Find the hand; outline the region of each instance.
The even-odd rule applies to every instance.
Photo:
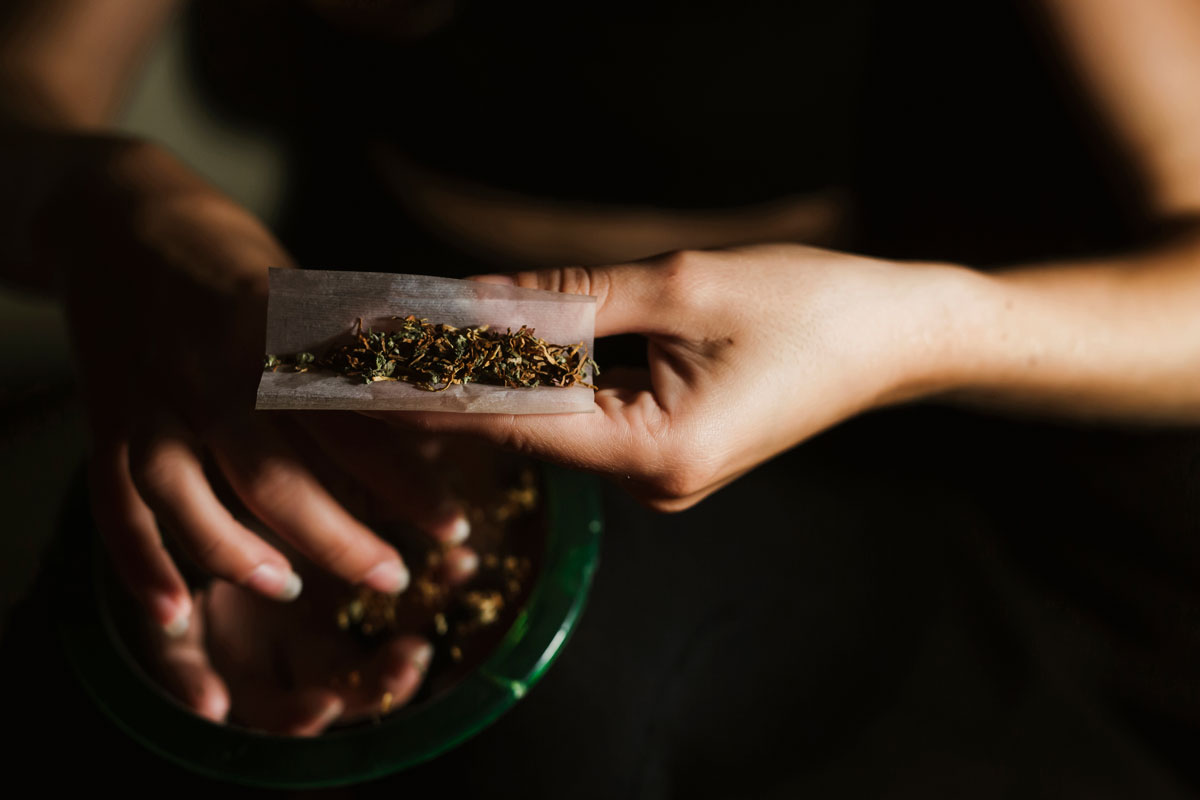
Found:
[[[291,265],[290,258],[257,220],[191,174],[166,153],[147,145],[130,145],[91,169],[43,210],[38,236],[40,262],[62,281],[93,437],[89,470],[95,519],[120,575],[160,626],[179,635],[192,617],[191,597],[159,534],[162,528],[204,569],[229,582],[282,601],[296,597],[301,585],[292,561],[263,535],[241,523],[230,510],[238,501],[222,495],[224,481],[264,529],[319,566],[346,581],[389,592],[402,591],[409,577],[397,551],[337,502],[313,471],[328,462],[371,477],[371,486],[386,492],[390,503],[440,542],[459,542],[469,531],[464,515],[425,479],[379,431],[384,427],[350,414],[298,425],[283,416],[253,413],[254,395],[262,360],[267,267]]]
[[[405,706],[421,687],[433,653],[430,643],[417,634],[396,634],[369,650],[334,625],[333,611],[346,596],[345,585],[316,574],[306,584],[305,596],[295,604],[278,604],[220,579],[195,595],[188,628],[181,636],[171,636],[159,628],[146,631],[147,667],[165,689],[199,715],[216,722],[232,721],[250,728],[278,734],[306,736],[319,734],[331,725],[376,717]],[[457,585],[470,579],[478,562],[475,554],[466,548],[454,547],[444,552],[440,577],[447,585]],[[418,632],[430,621],[413,617],[405,627]]]
[[[937,390],[942,380],[938,366],[953,303],[966,270],[938,265],[899,264],[794,245],[767,245],[719,251],[677,253],[643,262],[598,268],[568,268],[478,279],[597,296],[596,336],[638,332],[648,338],[649,370],[605,372],[596,398],[599,414],[531,416],[393,412],[371,415],[424,431],[468,433],[510,449],[609,476],[661,511],[685,509],[764,461],[854,414]]]

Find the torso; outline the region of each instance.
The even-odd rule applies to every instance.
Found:
[[[760,1],[703,8],[664,3],[536,8],[537,4],[310,0],[307,12],[290,9],[291,27],[258,31],[293,38],[290,54],[304,131],[330,157],[334,148],[362,148],[400,209],[435,236],[487,262],[529,266],[626,261],[676,249],[720,247],[762,241],[793,241],[832,246],[851,224],[853,200],[847,184],[852,152],[866,2],[804,3]]]
[[[409,48],[396,75],[398,115],[379,114],[374,123],[393,132],[373,143],[373,158],[391,191],[413,216],[435,233],[483,259],[508,265],[609,264],[684,248],[712,248],[767,240],[833,245],[848,225],[851,199],[844,185],[857,76],[854,42],[862,33],[863,4],[752,3],[742,8],[674,9],[668,4],[538,14],[519,2],[495,11],[441,2],[424,4],[396,34],[402,3],[386,3],[369,8],[326,0],[313,5],[318,13],[351,30],[393,31],[376,38],[387,46]],[[415,116],[427,132],[409,131]]]

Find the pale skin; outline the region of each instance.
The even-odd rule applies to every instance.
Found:
[[[609,476],[657,510],[684,510],[771,457],[859,412],[930,397],[1100,421],[1191,425],[1200,422],[1200,78],[1200,6],[1189,0],[1042,0],[1066,52],[1145,185],[1147,214],[1173,226],[1174,236],[1145,251],[1067,263],[1021,265],[988,276],[954,264],[896,262],[784,243],[688,244],[686,219],[660,240],[681,251],[629,263],[548,269],[480,279],[598,296],[597,336],[640,333],[649,341],[649,371],[605,376],[595,414],[549,417],[430,414],[381,415],[401,427],[426,433],[456,433]],[[0,224],[0,250],[6,276],[31,285],[52,276],[63,288],[83,364],[94,442],[91,465],[96,519],[121,574],[157,623],[180,636],[166,643],[195,642],[198,610],[160,541],[163,529],[225,582],[281,599],[294,594],[295,559],[304,559],[344,580],[397,590],[405,575],[395,550],[340,505],[321,484],[311,453],[367,477],[395,467],[394,444],[380,441],[375,420],[340,418],[310,422],[310,455],[296,451],[282,422],[253,416],[246,401],[260,355],[265,269],[292,261],[263,226],[157,146],[108,136],[104,130],[145,47],[159,29],[171,4],[129,0],[54,0],[23,16],[0,48],[1,181],[27,187]],[[168,347],[187,367],[159,382],[170,390],[142,394],[139,375],[90,370],[87,331],[101,329],[125,342],[136,366]],[[461,514],[424,486],[405,506],[430,536],[447,542],[462,537]],[[179,693],[200,712],[220,720],[229,708],[229,687],[205,660]],[[229,516],[200,467],[209,457],[260,522],[275,533],[270,543]],[[288,722],[293,732],[317,732],[349,705],[338,696]],[[152,308],[188,309],[170,316],[177,333],[147,341],[137,332],[164,321]],[[765,345],[781,327],[793,332],[788,370]],[[197,383],[195,376],[204,366],[221,384]],[[397,685],[416,687],[402,660]],[[556,241],[552,260],[563,259],[572,247]],[[376,446],[351,452],[352,436]],[[639,228],[643,248],[659,240]],[[83,254],[108,254],[100,268]]]

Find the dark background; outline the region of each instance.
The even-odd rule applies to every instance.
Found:
[[[929,405],[875,413],[841,426],[766,465],[687,513],[658,517],[610,489],[601,568],[585,620],[559,662],[526,699],[486,733],[427,766],[363,790],[364,794],[614,797],[1189,797],[1197,781],[1200,494],[1200,433],[1194,430],[1138,430],[1011,420]],[[857,198],[846,249],[892,257],[948,260],[981,268],[1137,246],[1157,235],[1137,215],[1138,188],[1060,63],[1036,14],[1018,2],[845,3],[670,3],[615,5],[464,4],[449,26],[403,50],[337,32],[303,9],[204,5],[184,19],[192,85],[212,118],[272,136],[288,167],[273,221],[302,264],[465,274],[490,267],[404,218],[359,155],[368,138],[387,137],[421,163],[507,188],[562,199],[714,209],[837,185]],[[12,623],[3,654],[6,685],[24,687],[14,716],[47,763],[48,784],[91,779],[87,770],[61,770],[65,753],[129,787],[191,782],[136,754],[50,666],[54,653],[36,621],[47,605],[35,593]],[[637,361],[637,348],[625,341],[600,359]]]

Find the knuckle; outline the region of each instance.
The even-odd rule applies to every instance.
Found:
[[[237,577],[234,573],[234,556],[228,542],[219,535],[204,535],[198,536],[193,532],[179,531],[180,537],[183,541],[183,546],[192,560],[202,568],[211,573],[227,579],[233,579]]]
[[[630,442],[627,448],[632,463],[642,467],[633,471],[638,475],[631,487],[641,503],[657,511],[668,512],[682,511],[693,506],[709,493],[717,481],[722,465],[719,456],[719,432],[686,414],[671,418],[652,409],[644,409],[641,416],[641,435],[636,442]]]
[[[501,448],[525,456],[533,456],[537,454],[537,449],[535,440],[523,426],[519,425],[515,417],[512,417],[499,434],[498,443]]]
[[[599,272],[589,267],[577,266],[570,266],[533,272],[517,272],[516,281],[518,286],[533,288],[562,293],[586,295],[593,294]]]
[[[256,513],[272,513],[284,507],[291,501],[295,483],[295,475],[289,464],[281,459],[271,458],[263,458],[254,464],[246,478],[244,491],[247,504],[252,506]]]
[[[653,258],[652,261],[665,276],[676,276],[689,270],[696,260],[697,252],[689,249],[680,249],[664,253]]]
[[[698,496],[683,498],[670,498],[655,496],[650,496],[643,499],[643,503],[652,510],[661,513],[678,513],[686,510],[697,504],[702,497]]]
[[[687,309],[692,310],[707,307],[711,298],[707,282],[701,272],[698,254],[694,251],[680,250],[659,257],[657,265],[660,279],[660,301],[663,305],[678,309]]]
[[[557,271],[560,284],[557,290],[561,292],[580,295],[590,295],[595,293],[593,290],[597,282],[596,271],[588,267],[576,267],[563,268]]]
[[[703,486],[694,472],[688,468],[677,467],[670,470],[663,471],[656,480],[655,485],[658,495],[663,501],[670,502],[678,501],[690,496],[698,491]]]
[[[163,439],[155,439],[135,448],[130,456],[130,470],[136,486],[141,494],[149,501],[157,501],[169,494],[178,483],[181,464],[180,454],[175,446]]]
[[[356,558],[357,550],[348,536],[330,536],[318,540],[311,543],[310,548],[313,561],[336,573],[345,575],[355,580],[361,579],[370,565],[364,566],[359,565],[360,559]]]
[[[663,455],[662,460],[652,483],[655,500],[665,511],[681,510],[695,504],[702,492],[713,483],[715,472],[713,461],[707,449],[697,442],[690,441],[672,445]]]

